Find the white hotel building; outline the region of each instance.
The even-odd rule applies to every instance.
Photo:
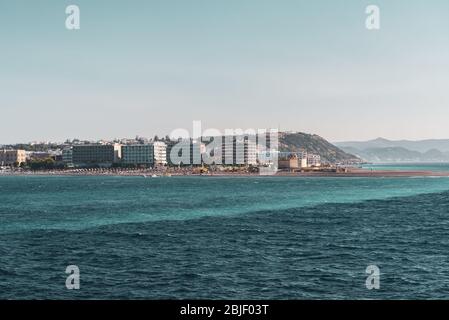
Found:
[[[153,143],[154,151],[154,163],[157,165],[167,165],[167,146],[165,142],[159,141],[157,141]]]

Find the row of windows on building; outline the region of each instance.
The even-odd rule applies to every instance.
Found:
[[[207,144],[190,140],[184,140],[167,144],[164,142],[156,142],[149,144],[144,144],[126,145],[114,144],[102,145],[98,144],[82,145],[75,145],[69,148],[64,149],[62,154],[63,160],[67,165],[78,167],[97,165],[102,166],[110,166],[115,163],[120,163],[126,165],[142,165],[147,166],[164,165],[168,164],[173,166],[188,165],[215,164],[244,165],[257,165],[257,155],[256,144],[248,139],[234,139],[221,143],[213,143]]]

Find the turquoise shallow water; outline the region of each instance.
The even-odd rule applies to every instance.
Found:
[[[0,179],[0,298],[216,298],[251,299],[264,298],[279,299],[302,298],[442,298],[449,287],[449,260],[447,248],[449,227],[449,178],[375,178],[203,177],[144,178],[140,177],[4,177]],[[370,264],[378,264],[382,273],[382,287],[378,292],[365,289],[365,268]],[[82,276],[82,289],[78,291],[65,290],[65,267],[70,264],[79,265]]]
[[[391,170],[412,171],[422,171],[445,172],[449,172],[449,163],[387,163],[385,164],[367,164],[362,167],[366,169],[379,170]]]
[[[248,178],[242,177],[181,177],[144,179],[140,177],[0,177],[1,207],[4,213],[1,217],[1,233],[40,229],[52,229],[75,230],[111,224],[173,220],[193,219],[208,216],[234,216],[264,210],[278,210],[311,206],[328,203],[351,203],[374,199],[382,199],[443,191],[449,189],[449,178],[397,178],[383,179],[361,178],[341,179],[331,178],[257,177]]]

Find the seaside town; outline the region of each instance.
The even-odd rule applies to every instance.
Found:
[[[297,152],[281,152],[273,148],[261,148],[251,136],[228,136],[211,139],[220,142],[216,144],[204,143],[202,139],[183,139],[173,140],[167,137],[161,139],[156,136],[151,139],[139,137],[132,139],[124,139],[109,141],[83,141],[76,139],[60,143],[43,142],[6,146],[0,146],[0,174],[82,174],[131,175],[150,174],[154,176],[181,175],[247,174],[258,174],[261,168],[275,168],[276,172],[337,171],[336,165],[328,163],[322,163],[320,155],[301,150]]]

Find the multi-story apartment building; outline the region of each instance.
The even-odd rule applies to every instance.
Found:
[[[297,154],[299,165],[302,168],[307,168],[308,166],[308,155],[307,151],[303,150],[298,152],[297,153]]]
[[[85,145],[74,145],[72,151],[72,157],[74,166],[79,167],[99,166],[104,167],[110,167],[114,163],[118,163],[121,158],[121,144],[87,144]]]
[[[188,139],[169,143],[167,150],[167,157],[169,165],[200,165],[205,164],[228,165],[257,165],[257,147],[255,137],[243,136],[221,136],[204,138],[202,140],[208,142],[202,142],[198,140]]]
[[[130,165],[145,166],[149,167],[154,165],[154,146],[151,144],[134,144],[132,145],[126,145],[122,146],[122,164],[126,165]]]
[[[205,144],[194,140],[189,139],[185,140],[174,141],[170,142],[167,146],[167,158],[168,164],[173,166],[186,165],[199,165],[203,164],[203,157],[202,157],[205,152]]]
[[[255,138],[249,137],[248,138],[246,142],[246,146],[245,151],[246,149],[245,164],[248,165],[257,165],[257,144]]]
[[[26,154],[25,150],[0,150],[0,165],[5,166],[15,165],[19,165],[26,162]]]
[[[175,155],[177,149],[178,150],[176,146],[178,142],[173,141],[169,141],[166,145],[166,156],[167,164],[170,166],[175,166],[179,165],[179,159],[178,161]],[[173,151],[174,156],[172,157],[171,155]]]
[[[320,155],[314,154],[308,154],[307,157],[307,166],[310,167],[317,167],[321,166],[321,159]]]
[[[69,167],[73,167],[74,166],[73,161],[73,151],[72,147],[67,147],[69,148],[64,148],[62,151],[62,160],[65,166]]]
[[[167,146],[165,142],[159,141],[157,141],[153,143],[154,160],[154,164],[159,165],[166,165],[167,163]]]
[[[226,136],[222,137],[222,164],[227,165],[257,165],[257,147],[256,140],[255,136],[246,136]]]

